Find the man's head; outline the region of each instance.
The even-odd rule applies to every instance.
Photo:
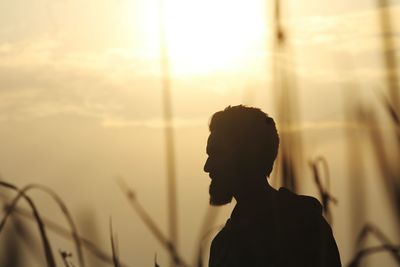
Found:
[[[240,105],[225,108],[225,110],[215,113],[212,117],[209,125],[210,133],[207,144],[207,151],[208,157],[203,170],[208,173],[211,179],[210,192],[210,204],[215,205],[221,205],[229,203],[244,183],[250,183],[259,182],[255,179],[261,179],[270,175],[278,151],[279,139],[274,120],[259,109]]]

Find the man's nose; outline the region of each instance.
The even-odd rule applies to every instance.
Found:
[[[205,163],[203,168],[204,172],[209,173],[210,171],[210,165],[209,167],[210,164],[209,159],[208,157]]]

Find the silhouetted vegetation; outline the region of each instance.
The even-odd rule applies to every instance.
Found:
[[[43,185],[31,184],[20,188],[12,183],[1,180],[0,187],[5,190],[11,190],[17,194],[11,199],[2,193],[0,196],[5,207],[0,222],[0,235],[8,234],[4,229],[7,222],[11,223],[18,235],[5,239],[6,244],[3,248],[9,256],[0,262],[0,266],[15,267],[22,266],[19,243],[15,239],[24,240],[35,254],[38,252],[37,244],[26,226],[32,223],[36,224],[40,238],[42,252],[48,267],[56,267],[56,256],[60,257],[65,267],[87,267],[85,256],[87,252],[110,266],[121,267],[129,266],[118,255],[118,241],[110,220],[110,252],[105,252],[89,240],[82,237],[66,205],[54,191]],[[380,107],[374,109],[354,101],[348,109],[355,113],[348,114],[352,119],[357,118],[365,131],[374,153],[374,160],[380,172],[380,182],[384,185],[387,197],[392,205],[392,210],[396,214],[398,229],[400,229],[400,139],[399,81],[397,74],[398,63],[393,55],[385,52],[394,50],[393,40],[382,35],[383,50],[382,55],[386,70],[386,79],[384,89],[379,94]],[[217,210],[210,208],[204,217],[204,221],[200,230],[198,243],[195,249],[196,258],[190,265],[178,249],[177,242],[178,238],[176,178],[174,143],[174,134],[172,126],[172,112],[170,74],[167,48],[165,38],[165,29],[161,29],[160,38],[161,61],[165,131],[168,190],[168,234],[162,233],[161,228],[140,203],[136,193],[121,178],[117,182],[122,192],[133,209],[154,237],[169,254],[173,266],[191,267],[203,267],[207,241],[212,233],[217,229],[214,225]],[[296,191],[300,183],[299,165],[303,160],[301,132],[291,131],[289,127],[299,122],[296,80],[282,65],[280,55],[285,55],[289,58],[294,57],[282,20],[282,2],[275,0],[273,13],[274,29],[273,48],[275,57],[272,63],[278,115],[277,122],[281,127],[280,131],[282,143],[278,163],[278,181],[284,186]],[[400,267],[400,245],[393,242],[384,234],[386,230],[367,223],[359,232],[358,239],[353,241],[356,252],[351,260],[343,265],[350,267],[358,267],[370,255],[384,252],[390,254]],[[347,205],[330,193],[330,180],[329,163],[323,155],[308,161],[313,180],[323,207],[324,214],[329,222],[333,222],[332,205]],[[45,192],[55,201],[66,220],[68,227],[60,225],[49,219],[48,214],[42,215],[39,211],[35,202],[29,194],[33,189]],[[76,253],[59,250],[59,254],[54,254],[55,249],[52,245],[49,233],[71,240],[74,244]],[[393,27],[389,13],[382,11],[379,21],[383,32],[392,32]],[[364,241],[371,236],[375,237],[381,243],[377,246],[365,246]],[[388,149],[385,143],[388,137],[396,141],[394,145]],[[29,204],[29,210],[17,206],[21,199]],[[376,0],[381,7],[388,3],[384,0]],[[155,267],[160,267],[155,256],[154,261]],[[380,111],[384,111],[384,117],[378,115]],[[397,155],[397,159],[393,160],[393,155]]]

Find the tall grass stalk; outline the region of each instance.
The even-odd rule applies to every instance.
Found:
[[[219,209],[218,208],[209,206],[204,217],[202,225],[200,229],[198,242],[197,245],[197,252],[194,266],[199,266],[200,262],[202,265],[203,255],[203,251],[204,251],[203,247],[205,242],[214,228],[213,227],[214,224],[217,218],[218,213]]]
[[[109,224],[110,238],[112,251],[113,261],[114,267],[121,267],[119,260],[119,257],[117,243],[117,236],[114,234],[112,224],[112,220],[110,217]]]
[[[350,235],[348,240],[355,240],[357,237],[357,233],[361,230],[365,223],[367,211],[366,188],[366,183],[365,179],[366,175],[364,170],[365,156],[363,141],[362,137],[364,136],[363,119],[364,115],[360,107],[360,95],[354,92],[355,87],[343,87],[342,92],[343,92],[344,110],[344,118],[346,125],[344,130],[345,142],[345,161],[347,173],[346,185],[346,193],[349,197],[348,212]],[[355,243],[354,246],[349,249],[349,253],[352,254],[360,250],[360,244]]]
[[[69,262],[69,260],[68,259],[72,257],[72,253],[69,253],[65,251],[59,250],[59,253],[63,261],[65,267],[75,267],[73,263]]]
[[[16,235],[12,235],[14,240],[10,243],[16,243],[17,240],[21,240],[23,242],[17,243],[26,247],[26,251],[28,251],[32,257],[32,261],[36,261],[36,264],[40,266],[43,262],[42,263],[41,250],[40,252],[41,247],[38,243],[37,239],[34,236],[30,228],[20,217],[13,214],[10,219],[13,220],[11,224],[15,230]],[[14,265],[9,264],[5,264],[2,261],[3,266],[11,266],[15,267],[19,266],[18,264]],[[9,241],[5,241],[4,245],[7,244],[7,248],[9,245]],[[20,246],[17,247],[17,249],[22,251]],[[19,254],[16,250],[14,253]],[[4,234],[8,235],[8,232]],[[6,255],[10,255],[7,252]],[[21,257],[19,260],[23,259]]]
[[[377,0],[377,6],[380,11],[379,14],[378,22],[381,28],[382,44],[383,48],[382,52],[382,56],[385,67],[385,75],[386,83],[389,95],[397,114],[400,112],[399,79],[397,73],[398,63],[395,53],[396,49],[396,45],[393,37],[395,33],[394,31],[395,29],[392,22],[392,18],[389,8],[390,4],[388,0]]]
[[[54,257],[49,240],[47,234],[45,225],[42,220],[38,210],[36,206],[30,197],[23,193],[22,196],[27,202],[29,205],[32,211],[37,224],[42,241],[43,246],[45,254],[46,261],[48,267],[56,267],[56,265]],[[0,181],[0,186],[3,187],[16,191],[18,193],[22,192],[19,188],[12,184],[2,181]]]
[[[397,226],[400,227],[400,177],[399,168],[398,164],[391,164],[390,156],[387,150],[385,149],[384,140],[381,130],[378,125],[378,121],[375,114],[373,112],[369,112],[365,119],[368,122],[369,128],[370,139],[375,153],[374,154],[380,170],[382,178],[382,181],[385,187],[387,194],[393,205],[394,210],[397,217]]]
[[[13,220],[14,231],[8,231],[5,235],[3,243],[4,244],[2,253],[2,257],[0,261],[0,265],[2,266],[21,267],[23,263],[23,254],[20,248],[20,240],[27,241],[31,241],[31,236],[24,236],[25,232],[19,232],[20,228],[24,228],[19,220]],[[42,263],[41,258],[39,260],[37,256],[41,253],[31,253],[35,256],[34,259],[38,259],[40,263]],[[34,250],[30,250],[30,252],[38,252]]]
[[[367,237],[371,235],[375,237],[380,242],[384,249],[385,248],[393,248],[397,247],[397,249],[387,249],[387,250],[392,256],[396,261],[399,266],[400,266],[400,254],[397,252],[400,252],[400,246],[396,246],[378,227],[372,224],[367,223],[364,227],[360,232],[358,237],[357,238],[357,242],[360,246],[358,247],[361,247]],[[360,250],[356,255],[352,261],[353,262],[359,262],[361,258],[369,254],[371,254],[371,252],[376,253],[374,248],[372,251],[371,248],[363,248],[365,249],[360,249]]]
[[[361,266],[361,260],[370,255],[379,253],[383,252],[390,253],[393,257],[393,255],[400,254],[400,246],[387,245],[385,244],[386,245],[381,245],[367,248],[362,250],[357,253],[355,257],[351,260],[347,267],[357,267]]]
[[[154,261],[154,266],[156,267],[160,267],[157,262],[157,254],[155,254]]]
[[[60,197],[52,190],[42,185],[34,184],[30,184],[21,189],[17,196],[13,200],[6,211],[4,216],[0,222],[0,232],[1,232],[9,216],[15,208],[18,202],[29,190],[36,189],[44,192],[51,196],[53,200],[57,203],[59,207],[66,219],[68,223],[71,230],[71,235],[74,241],[77,253],[80,266],[84,267],[85,263],[83,255],[82,247],[77,228],[68,209]]]
[[[338,202],[336,198],[331,195],[330,190],[330,179],[328,163],[324,157],[320,156],[314,160],[309,163],[313,173],[314,178],[314,182],[317,187],[319,194],[320,199],[322,203],[323,211],[328,222],[331,224],[333,220],[332,215],[330,208],[330,204],[332,201],[335,205]],[[319,168],[320,165],[322,165],[324,169],[324,174],[322,177],[325,177],[325,182],[322,181],[321,175]]]
[[[223,225],[218,225],[207,230],[209,231],[204,232],[199,241],[198,246],[195,265],[192,265],[198,267],[202,267],[204,266],[203,259],[203,254],[205,250],[205,247],[211,235],[220,230],[225,226]]]
[[[82,237],[79,237],[83,247],[94,256],[108,264],[113,264],[113,260],[111,256],[107,253],[103,251],[90,241]],[[48,218],[42,217],[42,220],[46,226],[46,228],[56,234],[69,240],[71,239],[71,232],[65,228],[50,220]],[[16,207],[13,213],[17,215],[30,220],[35,221],[35,219],[30,212],[24,209]],[[120,263],[122,267],[127,267],[127,264]]]
[[[283,25],[282,2],[279,0],[275,0],[273,11],[273,26],[274,30],[273,43],[273,60],[272,64],[274,84],[273,84],[277,108],[277,119],[280,127],[280,156],[278,162],[278,166],[281,172],[281,181],[282,185],[294,191],[298,191],[298,164],[302,159],[300,136],[300,132],[292,131],[292,127],[299,123],[299,112],[297,94],[294,75],[288,73],[286,64],[292,64],[294,70],[294,59],[293,52],[287,41],[288,34]]]
[[[390,97],[390,102],[387,98],[384,105],[388,112],[393,122],[392,125],[395,132],[397,144],[395,153],[396,161],[400,163],[400,125],[399,121],[400,113],[400,97],[399,93],[400,89],[400,80],[397,73],[399,66],[397,58],[395,54],[396,50],[396,46],[394,38],[395,34],[395,26],[392,21],[392,17],[389,8],[390,4],[388,0],[377,0],[377,4],[380,9],[379,18],[379,23],[381,28],[382,44],[383,47],[382,56],[385,67],[385,74],[387,90]],[[398,220],[398,227],[400,227],[400,168],[397,163],[393,171],[394,176],[386,177],[386,180],[391,179],[392,185],[394,185],[394,189],[392,192],[392,197],[394,201]]]
[[[373,235],[382,244],[386,244],[394,246],[395,245],[379,228],[373,224],[367,223],[362,230],[361,230],[357,239],[357,243],[363,243],[363,242],[368,236]],[[400,255],[395,255],[397,261],[400,265]]]
[[[167,183],[168,223],[170,240],[174,246],[177,246],[178,237],[177,206],[176,178],[175,155],[174,135],[172,121],[171,85],[170,68],[170,64],[168,56],[168,50],[166,34],[166,23],[165,0],[159,0],[160,10],[160,60],[162,81],[162,93],[163,113],[165,128],[164,134],[165,136],[165,143],[167,178]],[[174,261],[171,258],[171,267]]]
[[[174,265],[179,266],[185,267],[190,266],[185,263],[182,257],[180,256],[174,243],[165,236],[157,225],[151,217],[145,210],[139,202],[134,191],[129,188],[121,178],[117,180],[119,186],[121,190],[127,198],[131,206],[139,216],[148,228],[153,235],[168,252],[172,260]]]

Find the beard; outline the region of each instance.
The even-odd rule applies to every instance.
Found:
[[[209,189],[210,201],[210,205],[215,206],[221,206],[227,204],[231,202],[233,198],[233,193],[229,185],[228,184],[221,181],[216,181],[214,180],[216,179],[212,180]]]

